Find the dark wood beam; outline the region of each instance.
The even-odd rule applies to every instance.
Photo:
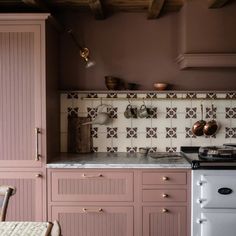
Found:
[[[45,12],[50,12],[48,7],[46,3],[42,0],[22,0],[22,2],[29,6],[38,8]]]
[[[160,14],[162,9],[165,2],[165,0],[151,0],[149,6],[148,10],[148,14],[147,18],[150,19],[154,19],[158,18]]]
[[[56,19],[55,15],[51,12],[49,7],[48,6],[44,1],[45,0],[22,0],[22,2],[29,6],[35,7],[45,12],[50,13],[49,21],[50,21],[53,26],[54,24],[54,28],[55,26],[57,30],[62,31],[63,29],[62,24]]]
[[[229,0],[208,0],[208,8],[220,8],[224,6]]]
[[[102,5],[101,0],[89,0],[89,4],[90,8],[92,11],[95,17],[95,19],[96,19],[100,20],[105,19],[105,15],[104,10]]]

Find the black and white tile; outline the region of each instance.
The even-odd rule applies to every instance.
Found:
[[[193,118],[197,118],[197,108],[196,107],[190,108],[191,107],[186,107],[186,113],[185,118],[188,119]]]
[[[177,138],[177,127],[172,127],[174,128],[170,127],[166,127],[166,138]]]
[[[166,147],[166,152],[173,153],[173,152],[177,152],[177,147]]]
[[[225,109],[225,117],[226,119],[230,119],[231,118],[236,119],[236,107],[231,107],[233,108],[227,107]]]
[[[110,118],[117,119],[118,117],[118,107],[108,107],[107,109],[107,113],[108,113]]]
[[[167,120],[168,118],[177,119],[177,107],[172,108],[168,107],[166,109],[166,116]]]
[[[87,110],[87,116],[92,119],[93,119],[97,116],[98,112],[98,109],[96,108],[88,107]]]
[[[137,127],[131,128],[128,127],[126,128],[127,134],[126,138],[138,138],[137,131],[138,133],[138,128]]]
[[[146,138],[157,138],[157,128],[147,127],[146,128]]]
[[[113,128],[107,127],[107,138],[118,138],[118,128],[116,127],[117,128]]]
[[[95,93],[83,94],[75,91],[61,94],[61,125],[60,129],[61,133],[61,151],[67,151],[67,128],[68,124],[67,119],[68,114],[74,114],[77,116],[89,117],[94,120],[98,112],[97,108],[101,103],[101,99],[105,98],[102,102],[110,106],[105,109],[110,115],[112,122],[108,125],[93,125],[91,131],[91,135],[94,145],[94,151],[99,152],[137,152],[139,147],[149,147],[153,150],[164,151],[172,151],[179,150],[180,145],[207,145],[222,144],[228,142],[235,142],[236,134],[236,107],[235,105],[236,93],[185,93],[145,93],[141,94],[133,93],[126,94],[112,93],[100,94]],[[213,117],[220,123],[220,128],[216,135],[212,136],[208,136],[196,137],[191,131],[193,123],[201,118],[200,107],[201,102],[204,107],[204,117],[207,121],[212,119],[212,109],[211,104],[214,104]],[[142,98],[146,99],[144,101],[149,110],[150,114],[147,118],[127,119],[124,116],[125,109],[130,102],[138,108],[143,104]]]
[[[185,137],[188,138],[197,138],[197,136],[193,134],[192,129],[193,128],[185,127],[185,131],[186,133]]]
[[[118,152],[118,147],[107,147],[107,152],[112,153],[114,153]]]
[[[225,130],[225,137],[226,139],[231,138],[236,138],[236,128],[233,127],[233,128],[226,127]]]
[[[126,150],[126,152],[131,153],[135,153],[139,150],[138,149],[137,147],[127,147]]]

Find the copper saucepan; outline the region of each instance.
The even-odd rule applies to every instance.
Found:
[[[197,136],[201,136],[205,133],[203,131],[205,124],[206,126],[206,122],[207,121],[203,120],[203,106],[201,103],[201,120],[200,120],[195,123],[194,124],[192,128],[192,133]]]
[[[219,127],[219,126],[216,120],[214,120],[214,107],[212,103],[212,120],[208,121],[204,126],[203,131],[205,135],[210,136],[214,135],[217,131]]]

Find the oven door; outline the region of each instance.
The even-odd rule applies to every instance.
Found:
[[[201,226],[201,236],[235,236],[236,234],[236,212],[225,213],[219,212],[215,212],[213,213],[201,213],[201,217],[202,221]]]
[[[234,171],[234,174],[228,175],[227,174],[221,175],[201,175],[201,179],[202,183],[201,188],[201,201],[202,199],[201,206],[203,208],[210,208],[214,209],[219,208],[236,208],[236,176]]]

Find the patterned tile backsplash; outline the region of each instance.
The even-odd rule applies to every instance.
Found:
[[[65,92],[61,94],[61,152],[67,152],[67,118],[70,113],[75,113],[79,116],[95,118],[98,112],[97,107],[101,104],[107,104],[106,110],[113,121],[108,125],[93,125],[91,131],[91,135],[93,139],[93,151],[98,152],[137,152],[140,147],[150,147],[151,152],[160,151],[174,152],[180,150],[180,146],[189,145],[187,146],[202,145],[220,145],[224,143],[236,143],[236,93],[139,93],[97,93]],[[219,122],[220,128],[216,134],[212,136],[204,136],[198,137],[193,134],[191,128],[196,121],[201,119],[201,113],[200,109],[201,103],[204,108],[203,117],[207,122],[213,118]],[[145,104],[148,109],[148,116],[145,118],[125,118],[124,112],[129,104],[138,112],[141,106]]]

